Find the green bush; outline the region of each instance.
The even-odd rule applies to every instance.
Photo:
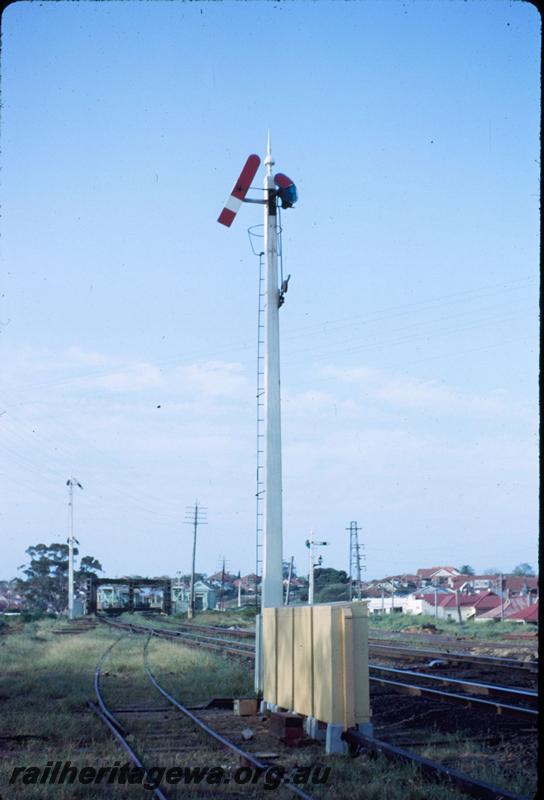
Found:
[[[315,602],[322,603],[349,600],[349,586],[341,583],[326,585],[324,588],[315,593],[314,598]]]

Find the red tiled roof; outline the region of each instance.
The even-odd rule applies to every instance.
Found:
[[[526,585],[529,590],[538,590],[538,577],[526,576],[504,576],[504,588],[514,592],[521,592]]]
[[[455,567],[447,566],[436,566],[438,567],[426,568],[421,568],[417,570],[417,577],[422,578],[431,577],[435,573],[441,570],[445,570],[450,572],[456,575],[460,573]]]
[[[490,591],[480,595],[478,599],[471,603],[469,602],[463,604],[467,605],[472,605],[479,611],[492,609],[500,605],[500,597],[492,592]],[[471,596],[468,596],[464,599],[469,600]]]
[[[220,571],[212,575],[208,576],[207,581],[217,581],[221,582],[222,578],[222,572]],[[231,583],[238,578],[237,576],[224,572],[224,581]]]
[[[364,595],[369,598],[382,598],[382,590],[374,588],[363,589]],[[391,593],[384,590],[383,595],[386,598],[391,598]]]
[[[504,602],[503,613],[505,619],[509,619],[511,615],[522,609],[527,608],[527,598],[520,596],[515,596]],[[501,615],[500,604],[480,615],[481,618],[490,619],[500,619]]]
[[[509,616],[509,620],[520,620],[534,622],[538,622],[538,601],[527,607],[516,612]]]
[[[479,610],[495,608],[500,602],[499,596],[490,591],[480,593],[467,595],[459,595],[457,599],[455,593],[441,594],[437,594],[437,605],[442,608],[447,607],[465,606],[472,607]],[[422,595],[424,600],[428,603],[434,606],[434,593],[432,594],[426,594]]]

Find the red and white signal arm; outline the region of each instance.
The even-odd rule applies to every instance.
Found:
[[[225,226],[230,227],[247,193],[260,165],[261,160],[258,155],[252,154],[248,158],[233,188],[217,221]]]

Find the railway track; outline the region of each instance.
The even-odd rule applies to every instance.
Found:
[[[400,764],[415,764],[427,779],[455,786],[464,793],[480,800],[529,800],[524,797],[476,779],[437,762],[424,758],[418,754],[378,739],[366,737],[358,731],[352,729],[343,734],[353,756],[364,750],[380,754]],[[230,640],[213,641],[211,636],[207,635],[199,640],[195,635],[187,635],[187,631],[167,631],[133,623],[107,621],[108,625],[119,629],[148,636],[144,651],[144,667],[150,681],[169,703],[208,734],[208,726],[190,710],[182,706],[159,684],[148,663],[147,648],[152,635],[193,646],[240,655],[251,660],[253,655],[250,643],[234,643]],[[410,694],[427,695],[421,691],[426,687],[418,686],[414,687],[405,682],[406,678],[426,679],[434,683],[461,684],[464,690],[504,700],[520,700],[529,705],[535,701],[535,693],[495,685],[456,680],[437,675],[428,675],[371,664],[371,672],[378,673],[370,678],[390,687],[397,683]],[[112,710],[100,706],[97,711],[102,713],[105,722],[122,745],[129,752],[122,740],[122,732],[118,727],[119,721],[113,719]],[[462,702],[476,708],[482,701],[488,708],[502,706],[501,714],[509,704],[473,696],[462,695]],[[246,763],[265,769],[271,765],[261,762],[258,766],[246,758],[247,754],[231,742],[227,747]],[[145,768],[141,759],[135,751],[131,754],[134,764],[139,763]],[[397,682],[382,677],[384,673],[400,678]],[[512,713],[522,717],[521,706],[515,706]],[[536,715],[536,710],[527,708],[528,716]],[[163,794],[155,794],[161,800],[171,800]],[[222,740],[222,735],[211,732],[215,739]],[[432,696],[435,700],[440,691],[434,689]],[[293,792],[299,796],[308,796],[303,793]]]
[[[538,698],[537,692],[494,684],[453,678],[448,676],[396,669],[376,664],[369,664],[371,683],[392,688],[396,692],[462,706],[471,709],[476,709],[519,718],[536,725],[538,718],[537,702]],[[139,634],[145,634],[180,642],[193,646],[254,660],[254,643],[240,642],[185,630],[169,630],[131,623],[113,621],[105,619],[102,620],[114,628]],[[208,627],[200,626],[200,628],[209,631]],[[435,688],[439,685],[448,689]]]
[[[464,652],[444,650],[429,650],[421,648],[406,647],[402,645],[383,644],[369,641],[369,651],[386,656],[407,659],[447,661],[487,667],[495,669],[521,670],[536,673],[538,669],[538,662],[533,660],[522,661],[516,659],[500,657],[479,655]]]
[[[391,641],[401,643],[428,643],[431,639],[434,644],[453,646],[463,649],[472,647],[481,644],[499,648],[506,647],[511,648],[516,643],[535,648],[538,643],[538,632],[525,633],[521,632],[504,634],[501,640],[478,640],[467,636],[435,633],[395,631],[386,631],[370,626],[370,638],[377,641]]]
[[[201,759],[203,749],[202,734],[212,742],[212,747],[220,746],[226,752],[231,763],[214,769],[222,771],[221,792],[230,798],[256,796],[255,777],[267,776],[272,769],[277,776],[277,766],[239,747],[236,743],[213,728],[190,709],[178,702],[161,684],[149,666],[148,647],[151,636],[146,640],[143,650],[143,668],[150,682],[150,690],[156,689],[164,700],[159,706],[156,701],[132,703],[126,702],[116,707],[108,706],[102,687],[102,669],[114,649],[125,637],[121,636],[108,647],[97,664],[94,679],[96,703],[89,702],[89,707],[103,722],[129,757],[135,767],[143,773],[143,778],[148,788],[158,800],[170,800],[174,797],[185,797],[187,792],[187,783],[179,784],[180,788],[168,793],[160,786],[155,762],[157,754],[186,752],[199,753]],[[311,796],[298,787],[281,782],[275,789],[283,789],[286,796],[312,800]],[[241,765],[250,769],[251,789],[245,779],[249,772],[244,772],[244,782],[237,768]],[[210,790],[210,796],[216,796],[217,780]],[[199,797],[207,787],[201,783],[197,791]],[[135,741],[140,743],[137,751]],[[235,781],[238,774],[241,781]],[[188,731],[187,720],[191,723]]]
[[[369,641],[369,650],[377,654],[396,658],[422,660],[437,660],[486,667],[495,669],[521,670],[536,673],[538,669],[538,661],[533,659],[521,660],[517,659],[474,654],[463,651],[449,649],[449,645],[453,641],[448,637],[448,646],[441,650],[429,649],[417,646],[407,647],[402,642],[385,644],[381,641],[370,636]],[[176,626],[169,629],[161,628],[169,634],[181,635],[183,633],[188,636],[198,633],[202,634],[202,641],[206,636],[212,641],[227,641],[234,646],[235,641],[242,639],[246,642],[254,642],[255,636],[254,631],[246,629],[176,623],[167,623]],[[458,641],[454,640],[452,644],[459,645]],[[154,632],[162,629],[153,627]]]

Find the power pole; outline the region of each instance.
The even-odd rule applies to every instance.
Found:
[[[290,562],[289,566],[288,579],[285,598],[285,605],[288,606],[289,604],[289,599],[291,582],[293,569],[294,560],[294,556],[291,556]]]
[[[189,524],[193,526],[193,536],[192,563],[190,587],[190,598],[188,612],[188,618],[193,619],[195,612],[195,594],[194,594],[196,550],[197,533],[198,525],[207,524],[205,519],[206,509],[198,504],[196,499],[194,507],[187,507],[186,514],[185,524]]]
[[[219,610],[224,612],[224,594],[225,572],[225,561],[224,556],[222,560],[221,579],[220,595]]]
[[[350,588],[350,601],[353,596],[353,579],[355,574],[357,582],[357,599],[361,600],[361,570],[366,571],[366,565],[361,566],[361,559],[365,558],[364,553],[360,552],[364,549],[364,545],[359,543],[358,534],[361,529],[358,525],[356,521],[351,521],[348,530],[350,534],[350,555],[349,566]]]
[[[70,533],[68,541],[69,550],[68,569],[68,612],[70,621],[74,618],[74,531],[74,515],[73,492],[74,486],[78,486],[82,491],[82,485],[73,476],[66,481],[69,491],[70,525]]]
[[[504,622],[504,610],[503,587],[503,575],[501,572],[499,578],[500,584],[499,582],[500,605],[500,616],[501,622]]]
[[[461,623],[462,622],[460,606],[459,601],[459,594],[458,590],[455,590],[456,605],[459,623]]]

